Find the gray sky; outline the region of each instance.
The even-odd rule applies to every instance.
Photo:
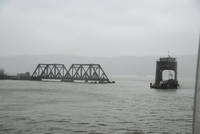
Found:
[[[195,54],[197,50],[199,32],[200,30],[200,4],[199,0],[16,0],[0,0],[0,55],[13,55],[36,54],[63,54],[70,55],[93,56],[113,56],[132,55],[136,56],[153,55],[167,55],[168,49],[172,55],[185,54]]]

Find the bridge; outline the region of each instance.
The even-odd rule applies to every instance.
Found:
[[[111,82],[100,65],[98,64],[72,64],[68,71],[64,64],[38,64],[31,77],[32,80],[52,79],[57,79],[66,82],[73,82],[77,80],[88,82],[103,83],[114,83],[114,81]]]
[[[169,56],[168,57],[164,57],[159,59],[156,63],[156,71],[155,82],[154,84],[150,83],[150,88],[163,89],[177,89],[179,86],[177,78],[177,63],[176,58],[173,58]],[[172,78],[170,78],[167,80],[163,80],[163,73],[165,70],[169,70],[174,72],[174,77],[172,74],[172,77],[170,76],[171,74],[168,75]]]
[[[32,75],[32,79],[35,80],[50,79],[64,79],[65,75],[67,72],[67,70],[64,64],[38,64],[38,65],[34,71]]]
[[[83,80],[87,82],[90,81],[98,81],[100,83],[109,83],[110,81],[104,71],[99,64],[72,64],[68,71],[67,72],[65,76],[64,81],[70,81],[79,80]]]

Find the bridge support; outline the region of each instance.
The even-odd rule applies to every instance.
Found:
[[[150,86],[151,88],[166,89],[171,89],[175,88],[175,89],[179,86],[177,78],[177,62],[175,58],[170,57],[166,57],[164,58],[160,58],[159,62],[158,60],[156,66],[156,70],[155,83],[152,85],[150,82]],[[164,70],[169,70],[174,71],[175,77],[174,75],[174,79],[172,78],[168,79],[170,80],[163,81],[163,71],[166,71]]]

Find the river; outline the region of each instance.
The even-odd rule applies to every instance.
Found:
[[[192,110],[194,90],[194,86],[192,81],[186,82],[177,90],[158,90],[149,88],[149,78],[124,77],[115,77],[116,84],[97,84],[54,82],[23,81],[1,80],[0,83],[0,133],[5,134],[69,134],[149,134],[191,134],[192,128]]]

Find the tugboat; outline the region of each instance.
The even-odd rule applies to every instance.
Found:
[[[179,85],[177,78],[177,63],[176,58],[175,58],[168,56],[169,57],[164,57],[159,59],[157,62],[156,67],[156,71],[155,82],[154,84],[150,83],[150,88],[161,89],[176,89],[180,86]],[[173,71],[174,73],[174,77],[173,79],[173,74],[169,74],[170,78],[167,80],[163,80],[163,71],[166,71],[164,70]]]

